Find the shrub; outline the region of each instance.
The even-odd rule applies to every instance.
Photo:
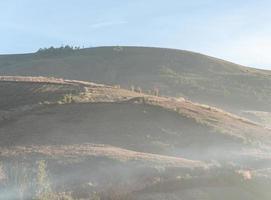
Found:
[[[48,177],[46,170],[47,165],[46,164],[44,160],[42,160],[38,162],[37,180],[37,189],[36,193],[37,197],[38,200],[49,200],[54,198],[54,195],[51,188],[51,184]]]

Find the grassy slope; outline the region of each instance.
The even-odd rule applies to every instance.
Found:
[[[125,87],[130,87],[131,85],[140,86],[146,90],[158,87],[163,94],[174,96],[185,96],[195,101],[226,108],[232,110],[264,110],[271,111],[271,73],[268,71],[252,69],[214,58],[199,54],[186,51],[167,49],[135,47],[125,47],[121,48],[111,47],[101,47],[99,48],[94,48],[78,50],[64,54],[37,54],[15,55],[0,56],[0,73],[6,75],[36,75],[63,77],[65,78],[92,81],[101,83],[116,84],[120,84]]]
[[[0,158],[5,174],[15,182],[13,186],[20,183],[20,172],[25,181],[26,174],[33,177],[33,171],[37,166],[36,161],[43,159],[48,163],[49,174],[53,185],[62,192],[64,187],[68,191],[73,191],[73,197],[83,198],[97,191],[116,199],[195,199],[270,199],[270,180],[253,175],[253,180],[247,180],[237,171],[244,168],[255,169],[270,165],[270,154],[263,158],[259,148],[255,153],[251,147],[253,155],[249,155],[250,145],[239,139],[240,133],[243,138],[263,141],[263,136],[269,134],[269,130],[221,110],[180,99],[151,96],[114,87],[89,83],[41,78],[6,77],[4,81],[0,81],[0,92],[5,97],[0,99],[0,114],[4,114],[0,120]],[[194,160],[201,160],[208,164],[213,158],[222,164],[212,168],[205,168],[206,164]],[[2,190],[0,181],[0,198],[7,190],[8,194],[15,194],[14,190],[9,193],[9,185]],[[108,145],[94,145],[85,143],[104,144]]]
[[[200,149],[210,145],[233,145],[237,143],[246,144],[268,143],[271,131],[249,121],[211,107],[193,103],[191,101],[147,95],[114,87],[74,81],[64,81],[57,83],[47,80],[43,83],[36,81],[41,78],[25,78],[24,82],[6,81],[0,82],[0,90],[5,97],[0,102],[0,115],[2,119],[0,123],[1,145],[44,144],[67,144],[87,142],[94,142],[126,147],[134,149],[145,149],[149,151],[170,151],[171,148],[182,148],[195,146]],[[82,137],[75,137],[74,133]],[[15,90],[18,95],[13,95]],[[202,140],[199,146],[198,140]],[[15,77],[17,81],[21,78]]]

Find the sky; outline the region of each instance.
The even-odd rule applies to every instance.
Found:
[[[267,69],[271,69],[271,1],[267,0],[181,0],[0,0],[0,54],[26,53],[36,51],[40,48],[53,46],[70,45],[85,47],[108,46],[116,45],[123,46],[149,46],[182,49],[198,52],[248,66]]]

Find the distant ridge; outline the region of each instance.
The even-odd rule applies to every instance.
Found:
[[[0,55],[0,75],[44,76],[87,81],[91,81],[104,84],[119,85],[126,88],[133,86],[138,87],[145,91],[157,88],[161,94],[171,96],[182,96],[197,102],[213,105],[238,113],[247,110],[271,111],[271,72],[267,70],[263,70],[246,67],[223,60],[201,54],[183,50],[161,48],[143,47],[111,46],[106,47],[98,47],[83,49],[78,49],[66,52],[54,53],[35,53],[11,55]]]

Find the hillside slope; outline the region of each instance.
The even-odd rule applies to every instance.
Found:
[[[271,133],[269,129],[245,119],[216,108],[194,103],[188,100],[155,96],[123,89],[117,87],[78,81],[38,77],[0,77],[0,91],[3,97],[0,102],[0,146],[21,145],[79,144],[84,142],[108,144],[136,150],[143,150],[148,152],[173,154],[180,148],[198,151],[219,147],[228,148],[242,147],[247,145],[258,146],[269,146]]]
[[[190,99],[194,101],[217,106],[239,113],[243,110],[271,111],[271,72],[263,70],[259,70],[248,68],[225,61],[204,55],[186,51],[167,49],[139,47],[100,47],[64,52],[59,51],[53,52],[45,52],[21,55],[5,55],[0,56],[0,75],[16,75],[47,76],[62,77],[68,79],[73,79],[91,81],[108,84],[119,84],[123,87],[139,86],[145,91],[156,88],[158,88],[162,94],[172,96],[182,96]]]
[[[42,77],[2,76],[0,82],[0,198],[5,199],[14,199],[21,198],[23,190],[24,199],[31,199],[37,188],[32,188],[40,169],[45,176],[43,160],[46,164],[52,188],[56,191],[64,192],[71,192],[71,196],[78,199],[94,199],[98,197],[102,199],[183,199],[237,199],[270,199],[271,195],[270,190],[271,183],[269,168],[271,160],[270,149],[270,143],[271,131],[263,126],[216,108],[196,103],[186,99],[156,96],[134,91],[123,89],[118,86],[112,86],[80,81]]]

